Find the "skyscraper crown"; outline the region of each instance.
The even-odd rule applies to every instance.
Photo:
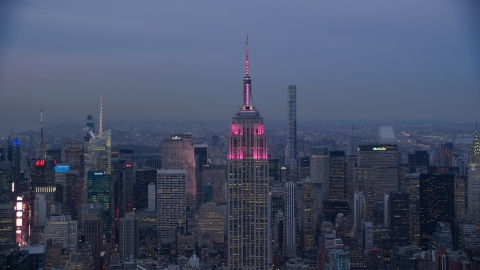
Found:
[[[474,137],[470,150],[470,154],[471,156],[475,156],[480,155],[480,141],[479,141],[477,125],[476,124]]]

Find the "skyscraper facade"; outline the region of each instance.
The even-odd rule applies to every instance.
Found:
[[[35,225],[42,224],[44,225],[46,222],[46,215],[45,220],[39,223],[35,221],[36,217],[35,213],[38,213],[37,209],[35,209],[35,204],[36,196],[39,191],[52,190],[54,189],[54,179],[55,175],[54,168],[54,160],[50,157],[42,156],[38,156],[40,157],[31,158],[30,163],[29,202],[30,222],[30,226],[31,230],[32,240],[35,241],[33,234],[34,234],[33,229]]]
[[[12,167],[10,162],[0,162],[0,203],[8,202],[13,201],[12,192]]]
[[[290,181],[285,183],[285,189],[284,193],[285,207],[284,230],[283,242],[283,256],[287,258],[291,258],[296,257],[296,226],[296,206],[295,202],[296,192],[296,183]]]
[[[84,149],[84,164],[85,168],[84,170],[85,174],[89,171],[103,171],[107,175],[111,175],[111,168],[112,166],[111,161],[112,157],[111,134],[111,130],[107,130],[102,136],[89,141],[85,142]],[[74,169],[73,165],[71,169]]]
[[[138,254],[138,244],[140,240],[139,237],[139,224],[138,220],[133,213],[128,213],[127,215],[119,220],[119,231],[120,229],[119,238],[119,249],[121,256],[122,260],[131,258],[129,257],[133,255],[133,258],[137,258]]]
[[[419,188],[420,200],[419,206],[420,218],[420,247],[423,249],[427,249],[428,245],[431,240],[436,227],[436,223],[442,221],[447,222],[451,225],[455,224],[455,219],[454,198],[455,200],[454,184],[455,178],[453,174],[420,174]]]
[[[396,145],[367,145],[365,146],[360,146],[357,159],[358,167],[354,170],[355,178],[355,191],[362,191],[365,197],[366,205],[365,220],[373,221],[375,226],[378,223],[383,223],[383,211],[377,207],[377,202],[383,202],[385,194],[398,191],[398,150]]]
[[[267,215],[268,201],[268,168],[267,139],[264,129],[263,119],[252,103],[251,79],[249,75],[248,54],[248,37],[247,40],[246,59],[245,68],[246,74],[243,79],[244,95],[242,107],[232,119],[228,141],[228,218],[228,261],[229,269],[268,269],[269,265],[268,258],[268,219]]]
[[[346,183],[347,177],[346,172],[345,151],[330,151],[329,164],[329,181],[328,188],[329,186],[328,197],[330,199],[344,199],[346,196]]]
[[[103,236],[102,229],[102,221],[100,217],[94,214],[85,216],[83,227],[85,235],[85,241],[91,245],[93,255],[94,265],[93,269],[98,270],[102,269],[101,264],[100,256],[102,249],[102,240]]]
[[[88,171],[87,174],[87,193],[88,201],[92,203],[96,203],[102,206],[101,216],[103,229],[103,232],[108,242],[110,239],[110,183],[110,176],[105,174],[103,171]]]
[[[152,184],[155,186],[157,179],[157,170],[146,168],[144,169],[140,169],[136,170],[135,175],[135,208],[138,210],[147,209],[149,205],[150,194],[149,193],[149,185]]]
[[[321,204],[322,200],[328,199],[329,183],[329,154],[328,147],[324,146],[313,146],[311,150],[310,167],[310,177],[313,183],[319,183],[322,185],[323,191],[321,194],[317,194],[321,197],[317,199],[319,199]]]
[[[453,143],[444,143],[443,145],[442,143],[441,156],[441,165],[448,166],[450,167],[453,166]]]
[[[289,165],[291,160],[296,158],[297,150],[297,133],[296,110],[296,85],[289,85],[288,88],[287,105],[288,103],[288,116],[287,139],[287,144],[285,154],[285,164]]]
[[[308,176],[307,176],[304,181],[302,195],[303,196],[302,201],[302,246],[303,246],[302,250],[315,250],[315,236],[316,228],[314,208],[314,188],[313,184]]]
[[[158,170],[157,179],[157,242],[159,246],[162,243],[169,243],[174,244],[176,237],[176,229],[179,224],[185,225],[186,219],[186,187],[187,175],[186,170]]]
[[[467,188],[468,192],[468,215],[476,218],[475,223],[478,231],[480,227],[480,142],[478,136],[478,132],[476,128],[473,141],[470,150],[468,168],[467,174],[468,180]]]
[[[186,187],[187,205],[191,207],[195,208],[197,204],[197,189],[195,173],[196,163],[195,165],[194,147],[191,134],[175,134],[162,141],[162,167],[165,169],[171,169],[175,170],[182,169],[186,170]]]

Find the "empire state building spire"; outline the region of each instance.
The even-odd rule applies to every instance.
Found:
[[[252,104],[251,81],[249,74],[249,60],[248,39],[248,35],[247,33],[246,46],[246,53],[245,70],[246,74],[243,81],[244,87],[244,98],[242,108],[242,110],[254,110],[254,108]]]
[[[269,264],[271,258],[269,250],[268,187],[268,156],[267,137],[264,130],[263,119],[258,111],[252,106],[251,91],[251,82],[248,67],[248,35],[247,38],[244,84],[244,95],[243,106],[232,119],[228,141],[228,189],[228,238],[228,263],[229,269],[245,269],[266,270],[270,269]]]

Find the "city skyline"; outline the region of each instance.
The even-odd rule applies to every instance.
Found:
[[[88,114],[98,115],[99,94],[104,96],[104,117],[105,121],[166,120],[204,120],[228,121],[235,98],[241,98],[238,89],[242,41],[248,32],[255,48],[253,54],[254,68],[250,71],[256,79],[254,95],[263,116],[270,120],[285,121],[286,99],[284,93],[289,83],[298,85],[298,121],[361,119],[385,121],[418,120],[472,121],[480,111],[476,104],[480,97],[480,57],[475,49],[480,43],[473,27],[477,19],[469,13],[477,7],[443,1],[434,5],[410,2],[382,4],[378,2],[345,5],[334,3],[284,3],[272,6],[267,3],[207,4],[194,3],[186,6],[172,3],[164,4],[149,2],[139,5],[126,1],[113,6],[108,3],[87,2],[77,4],[52,1],[43,5],[32,3],[3,3],[0,10],[5,24],[0,28],[5,34],[0,41],[0,57],[4,59],[0,65],[0,120],[10,130],[13,124],[37,123],[39,102],[43,100],[45,117],[49,121],[65,121],[84,118]],[[246,9],[250,10],[244,17],[236,11]],[[20,111],[18,103],[25,105]]]
[[[412,266],[425,262],[433,268],[437,260],[430,259],[430,249],[433,255],[446,249],[450,258],[460,254],[462,262],[471,263],[467,253],[458,253],[478,246],[480,240],[472,218],[467,218],[466,170],[471,171],[477,165],[468,161],[479,147],[477,125],[472,144],[444,142],[450,136],[433,125],[401,126],[397,136],[393,127],[385,126],[362,128],[359,133],[337,124],[319,133],[318,124],[297,140],[295,124],[289,133],[277,128],[268,141],[263,119],[254,105],[252,82],[249,72],[249,52],[247,35],[243,101],[229,126],[228,143],[220,142],[218,135],[212,135],[209,125],[197,125],[203,142],[195,145],[192,134],[173,134],[161,140],[161,153],[146,154],[112,142],[112,129],[102,132],[102,104],[100,98],[100,118],[98,133],[92,115],[88,115],[83,132],[83,143],[65,143],[73,138],[59,138],[61,149],[43,136],[43,110],[40,111],[40,150],[32,157],[36,144],[31,134],[21,150],[20,139],[4,140],[0,151],[3,191],[12,195],[1,194],[3,214],[11,214],[11,235],[3,234],[6,240],[22,246],[20,250],[28,249],[32,256],[40,256],[39,265],[68,265],[82,260],[86,268],[102,269],[119,265],[151,265],[166,261],[180,269],[207,269],[214,264],[221,269],[277,269],[281,266],[309,265],[317,269],[355,269],[355,265],[365,264],[366,269],[386,269],[379,264],[396,265],[395,257],[399,248],[414,248],[417,253],[408,255]],[[71,255],[80,252],[90,253],[92,260],[87,258],[56,262],[50,255],[56,247],[46,240],[67,226],[73,229],[58,239],[58,247],[78,238],[77,222],[54,225],[56,215],[61,220],[71,220],[71,215],[84,215],[81,241],[72,242]],[[136,198],[146,195],[147,190],[136,185],[134,176],[155,164],[163,169],[150,171],[148,191],[148,210]],[[132,125],[117,131],[127,137],[127,142],[139,141],[140,145],[150,145]],[[207,172],[221,152],[219,171],[223,184],[208,182],[212,175]],[[294,86],[289,86],[289,120],[295,120]],[[441,129],[456,129],[450,133],[462,136],[463,127],[443,125]],[[83,213],[88,204],[98,203],[96,214]],[[83,164],[83,169],[71,171],[67,162]],[[13,264],[10,258],[17,253],[9,248],[6,265]],[[417,261],[421,250],[428,253],[423,262]],[[158,138],[168,130],[146,134]],[[476,186],[475,179],[467,172],[469,184]],[[84,186],[79,176],[81,170],[86,172]],[[33,213],[28,216],[28,226],[22,226],[26,213]],[[24,198],[29,201],[28,211],[23,211]],[[460,224],[460,235],[452,226],[456,222]],[[285,151],[291,143],[292,137],[295,150]],[[75,201],[63,197],[63,193],[73,195]],[[27,166],[30,174],[17,173]],[[216,202],[226,194],[226,204]],[[79,197],[83,197],[81,208],[76,207]],[[83,247],[83,238],[92,245]],[[346,152],[336,150],[350,148],[347,159]],[[362,247],[358,246],[359,235],[363,240]],[[9,197],[14,198],[16,203],[8,203]],[[70,202],[64,212],[62,205]],[[322,142],[316,140],[322,132]],[[152,252],[161,258],[148,256]],[[212,150],[221,145],[220,152]],[[361,142],[374,144],[365,147]]]

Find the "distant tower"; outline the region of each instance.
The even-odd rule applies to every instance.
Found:
[[[102,136],[103,128],[103,119],[102,121],[103,117],[102,104],[102,95],[100,95],[100,110],[99,127],[99,132],[98,134],[100,138]]]
[[[228,215],[228,269],[269,269],[268,254],[268,168],[267,139],[264,129],[263,119],[252,104],[251,87],[251,81],[248,71],[248,35],[247,42],[245,68],[246,74],[243,79],[244,89],[244,98],[242,107],[232,119],[228,141]]]
[[[360,133],[356,132],[353,131],[353,125],[352,127],[352,131],[350,135],[350,154],[356,154],[358,151],[358,146],[361,144],[362,136]]]
[[[93,133],[94,131],[95,122],[92,115],[88,115],[87,118],[86,122],[86,126],[90,128]]]
[[[442,165],[450,167],[453,166],[453,143],[446,143],[442,144],[441,159],[442,157]]]
[[[296,110],[296,85],[288,85],[288,97],[287,101],[288,105],[288,124],[287,143],[285,155],[285,164],[289,165],[291,160],[296,158],[297,152],[297,133]]]
[[[475,130],[474,138],[470,149],[468,169],[467,175],[468,179],[468,205],[468,216],[472,217],[476,217],[476,222],[477,231],[480,226],[480,144],[477,127],[476,125]]]
[[[44,142],[43,125],[43,110],[42,101],[41,103],[41,110],[40,133],[40,157],[45,158],[46,154]]]

